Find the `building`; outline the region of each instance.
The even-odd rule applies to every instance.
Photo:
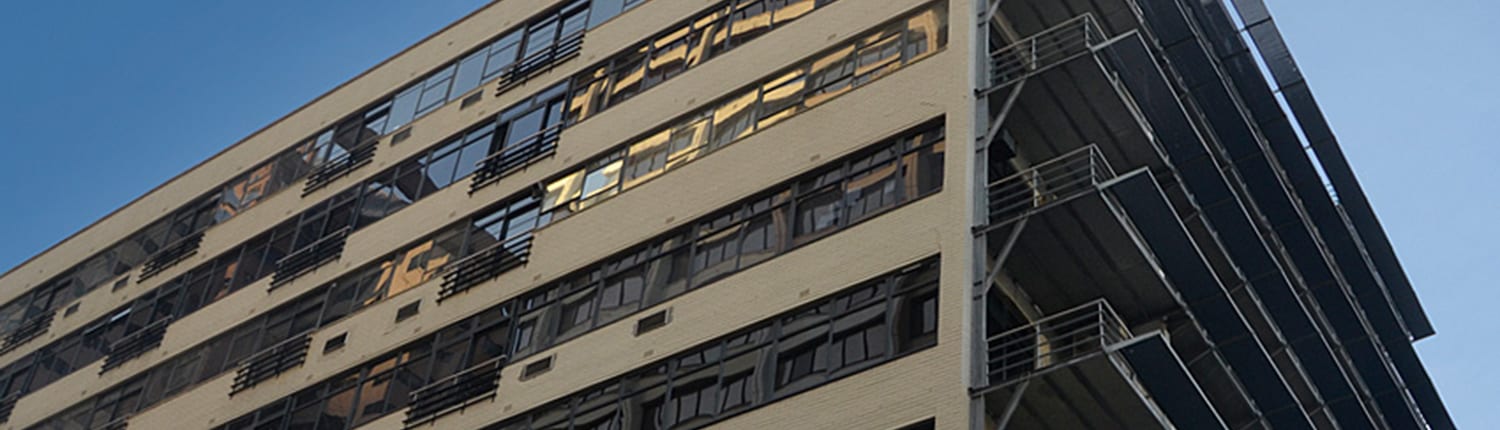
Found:
[[[1450,429],[1454,427],[1411,344],[1434,333],[1376,217],[1260,0],[632,0],[504,0],[490,4],[227,149],[0,277],[0,417],[13,429],[392,429],[923,428]]]

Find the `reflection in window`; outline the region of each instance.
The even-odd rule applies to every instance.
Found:
[[[712,146],[713,150],[725,146],[752,131],[754,124],[754,108],[759,95],[757,91],[750,91],[718,106],[712,119],[714,124]]]

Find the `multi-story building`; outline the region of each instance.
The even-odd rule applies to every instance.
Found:
[[[0,277],[0,417],[13,429],[349,429],[968,428],[1397,429],[1454,427],[1411,344],[1433,332],[1373,212],[1261,0],[504,0],[490,4],[261,130]]]

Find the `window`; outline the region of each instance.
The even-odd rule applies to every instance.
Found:
[[[514,31],[505,35],[489,46],[484,68],[483,78],[487,80],[493,78],[516,62],[519,56],[521,39],[524,35],[524,31]]]
[[[601,324],[613,321],[638,310],[644,296],[646,279],[644,266],[639,266],[627,270],[606,279],[601,291],[601,298],[598,318]]]
[[[862,364],[869,363],[886,355],[889,332],[885,323],[885,306],[871,306],[842,317],[835,321],[835,331],[831,353],[832,367],[836,370],[857,367]]]
[[[594,290],[591,288],[566,298],[561,303],[560,316],[557,333],[557,340],[565,340],[582,333],[591,328],[594,314],[595,295]]]
[[[711,422],[717,411],[718,380],[719,370],[717,366],[710,366],[706,368],[675,377],[672,384],[670,404],[673,415],[670,423],[674,426],[693,427]]]
[[[766,127],[798,113],[801,106],[805,84],[805,70],[799,68],[775,78],[762,86],[763,98],[758,127]]]
[[[784,395],[799,391],[821,383],[827,372],[827,360],[826,325],[792,335],[784,335],[777,345],[778,353],[776,361],[776,385],[778,395]]]
[[[729,222],[715,223],[706,223],[700,227],[699,234],[700,238],[695,246],[694,259],[694,285],[702,285],[736,271],[739,251],[740,227],[738,220],[727,215],[720,219]],[[729,224],[716,231],[712,229],[716,224]]]
[[[820,233],[830,232],[839,225],[842,215],[842,191],[835,185],[811,190],[797,200],[796,239],[803,243],[820,236]]]
[[[655,42],[648,68],[645,85],[653,85],[682,73],[688,66],[688,53],[694,40],[689,36],[690,28],[685,26],[664,36],[658,38]]]
[[[851,180],[847,186],[846,197],[850,220],[858,220],[893,206],[899,202],[901,189],[898,185],[898,173],[895,147],[874,153],[851,164]]]
[[[453,86],[452,92],[455,96],[466,93],[470,90],[477,87],[483,80],[486,59],[488,52],[482,49],[461,60],[458,64]]]
[[[447,101],[447,97],[455,72],[456,66],[450,65],[450,66],[436,73],[427,79],[423,84],[423,89],[418,102],[417,115],[422,115],[440,106]]]
[[[755,114],[755,105],[759,94],[757,90],[752,89],[746,93],[718,105],[713,118],[713,133],[712,148],[716,149],[727,145],[733,141],[748,134],[753,131]]]
[[[649,46],[642,46],[635,51],[617,59],[613,60],[609,80],[613,82],[609,95],[608,104],[615,105],[628,99],[643,90],[646,61],[650,48]]]
[[[897,305],[898,320],[899,328],[896,333],[896,341],[899,352],[907,352],[936,344],[937,322],[937,294],[934,286],[910,293],[898,298]]]
[[[592,0],[590,8],[589,28],[591,29],[621,13],[625,7],[626,0]]]

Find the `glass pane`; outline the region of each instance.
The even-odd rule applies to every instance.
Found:
[[[851,221],[857,220],[886,208],[891,207],[899,202],[897,175],[898,170],[895,160],[889,160],[870,168],[866,171],[853,174],[847,186],[846,196],[849,207],[849,217]]]
[[[446,100],[455,71],[456,65],[451,65],[447,68],[438,72],[432,76],[424,83],[424,87],[418,103],[417,115],[421,115],[443,104]]]
[[[688,37],[689,28],[683,27],[678,30],[661,37],[653,43],[654,48],[649,66],[648,80],[647,85],[652,85],[657,82],[670,78],[682,72],[687,66],[687,55],[693,40]]]
[[[849,46],[829,54],[813,62],[809,72],[808,95],[806,99],[806,106],[812,107],[849,90],[854,68],[852,57],[855,47]]]
[[[556,39],[559,28],[559,22],[556,18],[544,20],[540,23],[534,24],[528,29],[527,38],[525,42],[523,58],[528,58],[541,52],[546,49],[551,48]]]
[[[855,85],[860,85],[886,73],[893,71],[900,66],[902,29],[899,25],[892,28],[888,28],[879,34],[870,36],[860,42],[860,47],[856,55],[857,60]]]
[[[832,187],[798,200],[797,204],[796,237],[800,242],[818,233],[829,231],[838,226],[842,217],[842,191],[836,187]]]
[[[645,277],[646,281],[645,306],[659,303],[669,298],[677,296],[686,290],[688,272],[688,249],[684,246],[682,249],[669,253],[652,261],[646,265]]]
[[[519,54],[520,42],[525,32],[518,30],[505,35],[489,47],[489,52],[484,71],[484,79],[492,78],[497,74],[504,70],[515,62]]]
[[[488,51],[481,50],[463,59],[459,64],[457,74],[454,83],[452,92],[455,96],[463,94],[478,86],[482,80],[483,76],[485,60]]]
[[[624,8],[624,0],[592,0],[589,21],[589,28],[593,28],[619,14]]]
[[[940,5],[907,20],[906,26],[908,30],[904,56],[909,60],[929,54],[935,51],[946,43],[945,22],[946,12],[945,8]]]
[[[543,211],[549,211],[555,208],[567,208],[571,202],[578,198],[580,194],[583,176],[585,172],[581,170],[559,179],[555,180],[547,185]]]
[[[745,43],[771,29],[771,21],[772,15],[771,10],[766,7],[764,1],[744,1],[739,4],[733,14],[730,26],[731,40],[731,45],[737,45]]]
[[[805,86],[805,70],[797,69],[773,80],[763,85],[763,99],[758,127],[766,127],[798,113],[801,103]]]
[[[612,106],[630,98],[641,91],[644,78],[645,60],[649,47],[643,47],[626,57],[620,58],[614,61],[614,67],[610,74],[612,86],[607,106]]]
[[[743,238],[741,242],[740,259],[740,267],[748,267],[772,257],[789,243],[790,235],[790,221],[785,208],[781,208],[770,212],[759,215],[749,221]]]
[[[582,201],[578,210],[582,210],[591,204],[615,194],[619,191],[620,171],[624,161],[617,159],[591,170],[584,178],[582,189]]]
[[[418,104],[418,100],[421,90],[421,85],[413,85],[400,93],[395,97],[390,116],[388,129],[392,131],[399,129],[412,121],[415,116]]]
[[[694,253],[694,286],[699,286],[717,279],[736,270],[738,261],[740,225],[737,224],[705,236],[698,240]]]
[[[591,328],[594,314],[596,299],[595,290],[589,289],[564,298],[560,304],[560,316],[558,324],[557,337],[559,341],[568,339],[584,332]]]
[[[713,148],[721,147],[753,131],[754,121],[754,108],[759,95],[757,89],[752,89],[746,93],[723,103],[718,106],[713,117],[713,133],[714,137],[712,141]]]
[[[670,130],[664,130],[651,136],[644,138],[633,144],[627,149],[626,162],[624,168],[624,188],[628,188],[656,176],[665,170],[668,156]]]
[[[907,155],[904,160],[906,192],[908,196],[923,196],[941,189],[944,171],[943,162],[945,147],[944,142],[938,142]]]
[[[711,125],[710,119],[705,114],[684,125],[679,126],[672,130],[670,146],[671,152],[668,159],[668,169],[673,168],[691,161],[701,155],[707,146]]]

